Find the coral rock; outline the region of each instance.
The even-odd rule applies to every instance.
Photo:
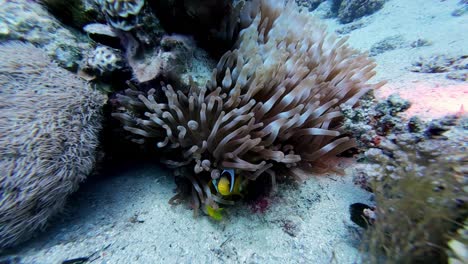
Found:
[[[82,58],[81,51],[90,48],[89,42],[83,42],[69,30],[65,28],[45,10],[43,6],[33,1],[15,0],[0,0],[0,15],[1,19],[0,24],[0,38],[2,40],[24,40],[39,46],[45,50],[47,54],[60,64],[61,66],[71,70],[76,70],[79,62]]]
[[[145,4],[145,0],[95,0],[101,8],[107,19],[110,24],[115,28],[120,29],[126,31],[133,29],[138,22],[137,18],[139,13]]]
[[[97,46],[85,60],[83,67],[84,68],[93,70],[99,73],[99,74],[110,73],[120,69],[123,67],[123,59],[119,51],[103,46]]]
[[[364,16],[369,15],[377,11],[383,7],[385,0],[342,0],[338,12],[338,17],[341,23],[349,23],[355,20]]]

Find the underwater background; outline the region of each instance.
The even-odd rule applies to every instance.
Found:
[[[184,1],[120,0],[0,0],[0,263],[468,263],[468,237],[467,230],[468,120],[465,110],[468,99],[468,0],[301,0],[287,2],[271,0],[235,1],[226,0]],[[228,120],[229,110],[234,123],[215,130],[216,120]],[[279,101],[276,92],[282,89],[292,95]],[[280,109],[284,102],[298,103],[289,110]],[[224,103],[214,118],[208,113],[219,106]],[[262,110],[271,103],[274,115]],[[270,122],[271,131],[257,129]],[[265,92],[271,85],[272,95]]]

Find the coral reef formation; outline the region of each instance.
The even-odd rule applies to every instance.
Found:
[[[365,162],[359,165],[354,176],[354,181],[363,188],[374,193],[375,201],[374,217],[365,237],[363,250],[367,252],[367,263],[424,263],[424,258],[439,263],[446,263],[447,259],[448,240],[454,235],[454,231],[461,225],[468,215],[467,198],[466,191],[468,187],[468,157],[465,152],[467,139],[466,127],[467,118],[460,116],[449,116],[438,120],[424,121],[416,117],[405,120],[397,115],[410,107],[409,103],[398,96],[392,95],[388,99],[377,102],[368,94],[357,109],[344,109],[345,120],[344,128],[353,132],[359,144],[366,150],[358,160]],[[363,226],[368,226],[368,222],[362,223],[362,219],[354,218]]]
[[[98,136],[103,118],[101,109],[106,100],[104,96],[90,88],[86,83],[49,60],[42,49],[20,42],[6,42],[0,46],[0,84],[2,88],[0,94],[0,235],[0,248],[16,244],[30,237],[32,233],[44,227],[50,219],[63,209],[67,196],[76,190],[79,184],[89,175],[95,164],[98,144]]]
[[[356,21],[361,18],[372,14],[378,11],[384,6],[385,0],[316,0],[295,0],[302,6],[303,6],[309,10],[317,13],[324,17],[329,18],[337,18],[338,21],[343,24],[347,24]]]
[[[47,9],[56,18],[66,25],[71,26],[77,29],[81,30],[81,28],[87,24],[97,20],[103,20],[104,18],[99,16],[97,6],[94,0],[71,0],[67,1],[57,0],[38,0],[38,2],[42,3]]]
[[[465,153],[457,151],[460,146],[448,146],[443,142],[438,142],[434,140],[421,141],[410,146],[408,141],[396,139],[392,142],[387,140],[381,144],[381,150],[373,149],[369,150],[366,156],[375,164],[376,174],[371,181],[371,186],[375,195],[376,209],[376,219],[366,235],[365,242],[366,248],[369,252],[368,259],[369,263],[382,263],[377,260],[383,255],[387,258],[385,263],[426,263],[429,258],[434,263],[447,263],[447,250],[449,246],[448,242],[454,235],[456,229],[460,227],[468,215],[468,199],[466,191],[468,180],[466,176],[468,172],[468,157]],[[444,153],[438,152],[442,148]]]
[[[0,20],[0,40],[16,40],[27,41],[36,45],[44,49],[49,56],[59,63],[59,65],[70,70],[76,70],[82,57],[82,52],[90,48],[90,43],[81,39],[76,36],[69,30],[63,27],[57,20],[50,16],[43,6],[33,1],[14,0],[8,1],[4,0],[0,0],[0,16],[3,20]]]
[[[397,94],[393,94],[383,100],[377,101],[374,97],[373,93],[370,92],[361,98],[359,106],[354,108],[347,106],[343,106],[342,109],[344,115],[343,128],[356,139],[361,149],[378,146],[383,137],[387,136],[391,132],[404,131],[406,124],[398,114],[410,108],[410,102],[402,98]],[[414,122],[418,122],[418,119],[414,118]]]
[[[235,48],[222,56],[206,85],[201,87],[191,86],[188,93],[163,84],[164,98],[155,97],[156,90],[143,91],[128,89],[125,94],[117,97],[122,106],[113,116],[122,121],[125,129],[133,134],[133,141],[151,146],[156,146],[164,151],[165,163],[176,168],[176,175],[191,181],[195,208],[200,208],[210,215],[209,210],[218,208],[218,203],[232,204],[230,196],[218,193],[218,179],[229,178],[230,194],[242,190],[243,186],[261,176],[270,178],[274,186],[278,171],[302,181],[306,178],[303,170],[317,169],[325,159],[354,146],[355,142],[341,133],[341,118],[340,105],[355,105],[360,97],[368,91],[384,83],[372,84],[366,83],[374,74],[373,69],[375,65],[365,54],[361,54],[344,44],[345,40],[327,36],[324,28],[308,15],[299,12],[294,2],[272,1],[255,1],[244,4],[247,11],[243,20],[251,22],[242,30]]]
[[[138,21],[138,15],[142,9],[145,3],[145,0],[124,0],[126,1],[118,0],[96,0],[102,11],[105,15],[107,20],[113,27],[121,30],[128,31],[132,29],[137,25]]]
[[[98,45],[92,52],[85,57],[84,62],[80,65],[81,70],[86,71],[99,75],[108,74],[114,72],[123,68],[124,62],[119,50],[116,50],[102,45]]]
[[[341,23],[349,23],[355,20],[364,16],[369,15],[379,10],[384,6],[385,0],[334,0],[335,5],[339,5],[336,2],[340,2],[338,10],[338,18]]]
[[[101,0],[97,0],[98,4],[104,14],[111,29],[109,30],[102,25],[97,24],[92,24],[86,27],[87,31],[110,37],[115,36],[119,38],[124,50],[124,56],[128,65],[131,69],[135,80],[139,83],[150,82],[159,79],[170,80],[176,82],[182,82],[179,77],[188,69],[187,65],[191,63],[193,58],[191,56],[195,46],[191,38],[192,37],[173,34],[171,35],[167,34],[161,26],[159,20],[145,3],[145,0],[127,1],[117,0],[113,1]]]
[[[166,36],[162,37],[159,46],[151,51],[142,52],[145,54],[143,59],[139,56],[139,52],[134,52],[140,45],[137,40],[128,35],[125,37],[128,41],[127,56],[127,62],[132,68],[135,79],[140,83],[154,80],[163,77],[167,80],[178,82],[181,74],[188,70],[188,65],[190,65],[193,59],[193,50],[195,49],[195,45],[190,37],[176,35]]]
[[[376,43],[371,46],[370,51],[370,56],[375,56],[383,53],[389,51],[405,47],[405,39],[400,35],[397,35],[393,36],[387,37]]]
[[[307,10],[312,11],[316,9],[321,3],[327,1],[325,0],[296,0],[296,2],[298,5],[298,6],[307,8]]]
[[[327,18],[335,18],[342,24],[348,24],[352,22],[357,22],[361,18],[371,15],[376,12],[380,10],[384,5],[386,1],[384,0],[295,0],[299,5],[317,14],[322,17]]]
[[[97,2],[111,29],[106,28],[103,24],[96,23],[88,25],[84,28],[94,40],[99,34],[101,40],[105,34],[106,42],[111,42],[110,38],[117,37],[124,50],[124,55],[128,65],[131,69],[135,81],[147,85],[158,83],[162,80],[180,84],[181,86],[188,87],[189,83],[186,73],[191,71],[191,65],[211,68],[216,63],[206,59],[205,53],[215,54],[216,59],[232,47],[239,33],[241,21],[241,13],[245,3],[241,1],[234,5],[229,1],[206,1],[202,4],[198,1],[186,1],[182,4],[172,1],[124,1],[120,0],[110,1],[97,1]],[[199,82],[197,78],[193,78],[195,82]],[[202,51],[199,47],[206,48]],[[197,57],[192,55],[196,53]]]
[[[440,73],[449,72],[446,76],[448,79],[452,79],[462,81],[468,81],[468,55],[456,56],[451,56],[439,54],[440,55],[435,55],[425,58],[420,58],[414,62],[412,67],[409,69],[414,72],[429,73]]]
[[[432,45],[431,41],[425,39],[419,38],[413,41],[409,41],[405,39],[402,35],[394,35],[385,38],[373,44],[370,49],[369,54],[371,56],[376,56],[386,52],[398,49],[407,48],[419,48]],[[339,30],[339,34],[347,33],[346,25],[343,29]],[[356,23],[353,23],[348,26],[352,26]]]

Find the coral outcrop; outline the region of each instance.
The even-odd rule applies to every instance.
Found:
[[[413,72],[430,73],[440,73],[449,72],[446,76],[448,79],[452,79],[462,81],[468,81],[468,55],[458,56],[451,56],[440,54],[424,58],[420,58],[416,61],[412,63],[414,65],[408,69]]]
[[[36,0],[47,8],[47,9],[52,15],[63,23],[67,25],[75,28],[79,30],[86,24],[105,19],[100,15],[95,0],[71,0],[67,1],[57,0]]]
[[[144,5],[146,1],[142,0],[96,0],[96,2],[99,6],[105,15],[107,20],[113,27],[124,31],[128,31],[132,29],[137,25],[138,21],[138,16]]]
[[[147,92],[129,89],[118,98],[122,106],[113,116],[122,121],[124,128],[132,134],[135,142],[157,147],[164,151],[165,163],[176,168],[177,175],[191,182],[195,208],[217,208],[219,203],[232,204],[228,197],[222,196],[212,188],[211,181],[218,179],[223,172],[232,171],[236,178],[242,179],[242,186],[260,177],[268,177],[274,186],[277,173],[289,175],[301,181],[305,179],[304,171],[316,169],[321,166],[324,160],[355,145],[354,141],[341,133],[341,114],[339,106],[343,104],[353,106],[364,93],[382,85],[366,83],[374,74],[375,65],[365,54],[360,54],[345,44],[345,39],[338,40],[332,36],[327,36],[325,29],[307,14],[300,13],[293,2],[273,1],[248,1],[245,7],[248,11],[242,21],[250,21],[242,31],[235,47],[222,56],[206,85],[201,87],[192,86],[187,93],[168,85],[163,85],[164,98],[157,98],[155,88]]]
[[[364,16],[369,15],[377,11],[383,7],[385,0],[342,0],[339,6],[338,15],[339,21],[342,23],[349,23],[355,20]]]
[[[81,39],[71,31],[65,28],[55,19],[51,17],[43,6],[33,1],[14,0],[8,1],[4,0],[0,0],[0,34],[0,41],[13,40],[27,41],[44,49],[48,55],[60,64],[61,66],[70,70],[76,70],[82,57],[82,52],[90,48],[90,43]]]
[[[29,238],[36,231],[46,226],[50,219],[63,209],[67,196],[76,190],[78,186],[91,172],[95,163],[98,144],[98,135],[101,128],[102,116],[101,109],[106,100],[105,96],[92,89],[83,81],[49,60],[43,50],[21,42],[6,42],[0,46],[0,84],[1,88],[0,97],[0,248],[16,244]]]
[[[410,102],[402,98],[397,94],[393,94],[383,100],[377,101],[372,93],[369,93],[362,98],[358,107],[354,108],[347,106],[343,106],[342,109],[344,115],[343,128],[355,138],[362,149],[378,146],[382,138],[386,136],[391,132],[404,131],[407,124],[404,122],[399,114],[407,109],[411,106]],[[413,126],[418,126],[420,121],[419,119],[414,118]]]
[[[321,13],[322,16],[327,17],[336,17],[340,23],[345,24],[350,23],[359,19],[365,16],[371,15],[379,10],[384,6],[385,0],[328,0],[320,1],[311,1],[312,3],[321,2],[319,7],[313,12]]]
[[[344,127],[353,133],[362,149],[367,149],[358,160],[364,162],[357,165],[354,177],[355,183],[374,194],[375,203],[372,207],[375,216],[364,237],[363,249],[366,263],[426,263],[428,259],[435,263],[447,263],[447,255],[457,257],[459,252],[452,252],[448,250],[452,245],[448,242],[455,234],[455,229],[460,228],[468,215],[467,177],[468,167],[468,156],[466,155],[468,119],[460,114],[429,121],[424,121],[415,116],[408,120],[398,115],[410,107],[409,102],[394,94],[377,103],[370,94],[361,103],[359,107],[344,110],[345,120]],[[453,240],[455,250],[459,250],[457,240]],[[364,220],[360,215],[357,222]],[[368,223],[362,223],[365,228]]]
[[[327,0],[296,0],[296,2],[300,7],[304,7],[308,9],[306,10],[312,11],[316,9],[320,4],[326,1]]]
[[[368,263],[426,263],[428,258],[435,263],[447,263],[447,250],[452,246],[449,241],[455,234],[455,229],[463,227],[463,222],[468,215],[467,198],[467,187],[468,157],[459,141],[449,144],[441,140],[411,140],[408,135],[399,135],[395,139],[382,142],[379,149],[374,148],[367,151],[366,156],[374,165],[375,171],[370,181],[370,185],[375,195],[376,209],[376,220],[368,231],[365,241],[365,247],[370,253],[367,258]],[[385,255],[386,261],[378,260]]]
[[[81,70],[85,70],[90,71],[96,74],[108,74],[114,72],[123,68],[124,62],[122,56],[119,51],[105,46],[99,45],[91,52],[85,58],[85,59],[81,65]]]

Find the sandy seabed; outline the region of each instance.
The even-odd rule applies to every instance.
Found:
[[[91,263],[359,263],[359,228],[349,220],[349,205],[356,202],[370,203],[371,195],[353,184],[354,162],[349,160],[343,160],[340,166],[346,169],[346,175],[313,176],[303,185],[281,185],[278,194],[268,199],[268,209],[261,214],[246,203],[227,209],[225,219],[220,223],[203,216],[194,219],[193,212],[185,205],[171,207],[167,202],[175,193],[175,185],[170,172],[155,165],[143,164],[136,168],[120,170],[86,183],[72,199],[66,213],[35,239],[19,246],[11,253],[21,258],[21,263],[60,263],[65,260],[90,256]],[[408,45],[379,54],[374,57],[378,65],[375,81],[388,80],[387,84],[376,92],[377,98],[383,98],[396,91],[414,104],[404,115],[411,116],[416,114],[428,119],[462,111],[468,107],[468,83],[447,79],[445,73],[416,73],[408,70],[412,62],[421,57],[442,54],[453,56],[468,55],[468,15],[455,17],[450,14],[457,6],[458,0],[437,1],[417,0],[389,0],[381,11],[361,20],[363,26],[347,34],[350,38],[348,43],[359,50],[367,51],[376,43],[388,37],[398,36],[409,43],[421,39],[429,40],[432,45],[414,48]],[[332,19],[324,19],[331,32],[344,27]]]

